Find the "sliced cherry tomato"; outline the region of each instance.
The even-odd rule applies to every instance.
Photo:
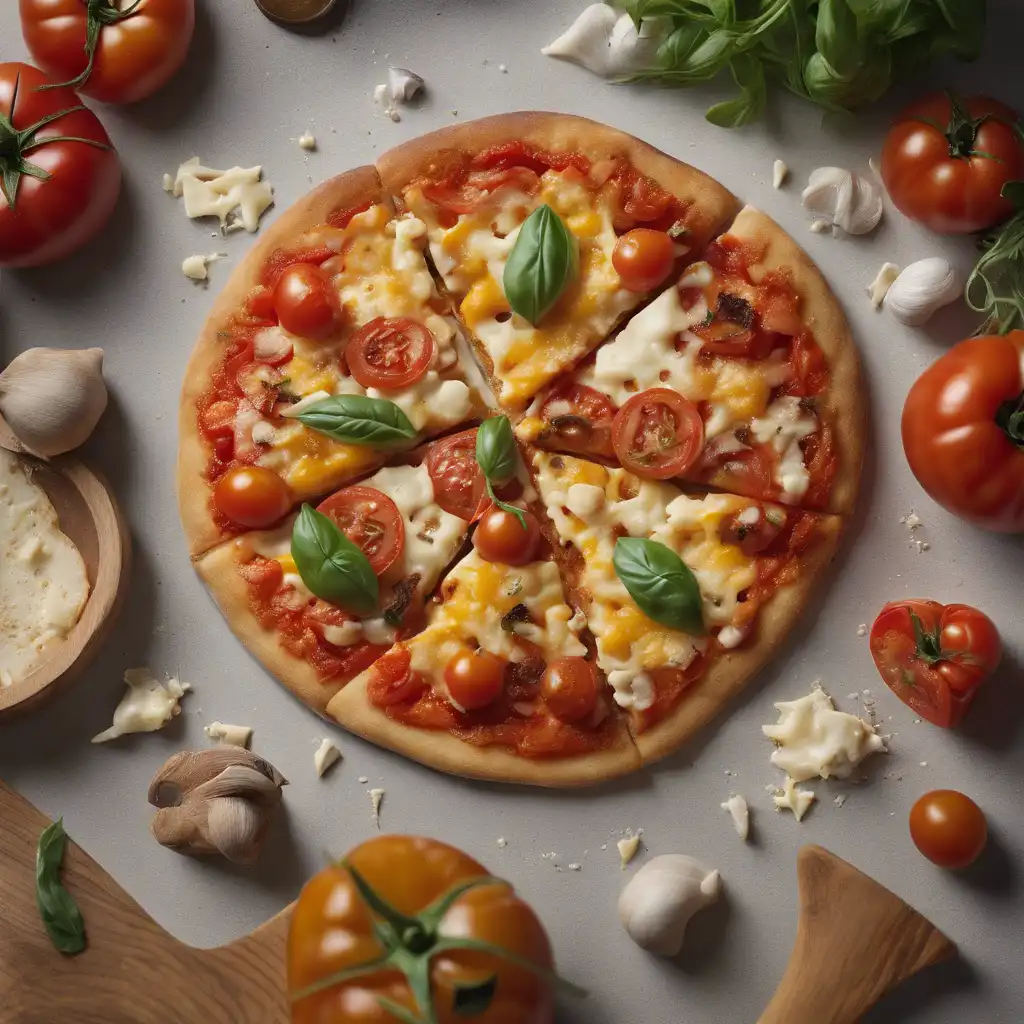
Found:
[[[473,545],[483,560],[513,566],[523,566],[534,560],[541,540],[540,526],[537,517],[527,510],[522,512],[526,526],[522,525],[517,516],[496,505],[486,512],[477,524],[473,537]]]
[[[540,417],[545,425],[545,438],[556,437],[560,447],[573,452],[612,455],[611,430],[617,407],[608,396],[593,387],[569,380],[554,386],[540,409]]]
[[[951,790],[937,790],[925,794],[914,805],[910,813],[909,824],[912,840],[923,855],[938,866],[948,869],[959,869],[967,867],[979,857],[987,845],[988,829],[985,815],[974,801],[960,792]]]
[[[363,325],[352,337],[345,347],[345,355],[351,375],[365,388],[397,389],[409,386],[418,380],[426,373],[434,354],[435,346],[433,335],[424,325],[408,317],[392,318],[378,317]]]
[[[652,291],[661,285],[669,276],[675,263],[675,250],[672,240],[667,233],[647,228],[636,228],[619,237],[612,256],[613,267],[620,277],[623,287],[630,291],[642,293]]]
[[[775,343],[773,336],[758,328],[756,311],[753,305],[744,298],[723,290],[717,296],[715,310],[704,323],[694,326],[691,330],[701,341],[701,351],[710,354],[736,358],[763,359],[770,353]]]
[[[430,183],[423,187],[423,194],[427,201],[456,215],[471,214],[499,188],[512,187],[531,194],[537,190],[539,179],[536,171],[523,167],[510,167],[500,169],[471,171],[465,180],[458,185]]]
[[[565,657],[557,660],[548,665],[541,682],[542,695],[550,711],[561,721],[572,723],[586,718],[592,714],[597,704],[598,696],[598,679],[596,669],[593,663],[581,657]]]
[[[347,537],[363,551],[375,573],[380,576],[402,555],[405,543],[405,524],[397,505],[388,495],[372,487],[357,485],[341,489],[318,506],[318,511],[329,517]]]
[[[455,655],[447,664],[444,675],[446,685],[452,701],[463,710],[477,710],[492,704],[503,692],[506,661],[485,650],[479,649],[474,651],[466,650]]]
[[[258,529],[271,526],[288,513],[292,503],[292,496],[287,484],[274,472],[264,467],[256,466],[237,466],[225,472],[215,485],[213,499],[220,512],[233,522],[249,528]]]
[[[706,446],[700,465],[710,471],[705,478],[724,490],[757,498],[769,497],[772,492],[772,461],[766,450],[760,447],[733,450],[731,443],[724,440],[730,435],[719,435]]]
[[[427,467],[434,487],[435,499],[444,511],[470,522],[474,521],[489,505],[484,476],[476,460],[476,429],[471,429],[432,443],[427,456]]]
[[[909,599],[887,604],[876,619],[870,634],[870,647],[876,666],[887,685],[918,714],[939,726],[950,727],[959,724],[974,698],[978,688],[999,664],[1003,649],[997,628],[988,617],[970,606],[957,604],[946,606],[931,600]]]
[[[274,304],[281,326],[290,333],[315,340],[324,340],[335,332],[341,317],[341,309],[336,291],[330,277],[316,265],[309,263],[296,263],[286,268],[280,275],[274,288]]]
[[[411,654],[407,647],[395,646],[376,661],[372,667],[367,684],[367,695],[370,702],[376,706],[386,708],[394,705],[413,701],[425,692],[429,686],[420,674],[411,670]]]
[[[633,396],[620,408],[614,419],[612,431],[615,451],[623,467],[641,476],[654,479],[666,479],[685,473],[699,459],[704,443],[704,426],[696,405],[676,392],[665,388],[652,388]]]
[[[769,511],[760,505],[750,505],[743,509],[724,517],[719,526],[719,536],[723,543],[738,546],[745,555],[753,557],[768,549],[776,540],[786,523],[785,513],[781,509],[773,508]]]
[[[622,206],[626,215],[636,221],[648,223],[657,220],[666,213],[674,198],[647,176],[636,175],[625,183]]]

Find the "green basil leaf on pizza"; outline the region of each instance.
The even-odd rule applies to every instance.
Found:
[[[298,412],[291,412],[286,415],[297,419],[308,427],[333,439],[347,444],[381,446],[400,445],[416,439],[417,431],[400,407],[389,400],[359,395],[336,395],[311,404]]]
[[[522,510],[499,499],[495,494],[494,485],[500,485],[512,479],[518,470],[518,451],[511,423],[507,416],[502,415],[485,420],[476,431],[476,459],[484,475],[488,495],[497,506],[516,516],[521,526],[528,529]]]
[[[645,538],[621,537],[616,542],[613,557],[613,564],[617,575],[631,597],[644,614],[659,624],[694,635],[702,635],[705,631],[700,588],[695,576],[678,555],[665,545]]]
[[[578,243],[558,214],[546,203],[533,212],[522,224],[506,264],[503,276],[503,288],[512,310],[535,327],[555,304],[565,289],[578,274],[579,264]]]

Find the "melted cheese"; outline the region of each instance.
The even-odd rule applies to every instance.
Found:
[[[247,168],[236,167],[223,171],[202,166],[199,157],[194,157],[180,165],[175,178],[165,175],[164,188],[175,196],[183,199],[186,216],[191,219],[210,216],[219,218],[222,229],[242,228],[251,233],[256,232],[262,215],[274,202],[273,187],[262,178],[262,168],[258,166]]]
[[[806,493],[810,482],[810,477],[805,465],[803,452],[799,442],[819,430],[816,416],[802,408],[800,399],[794,396],[783,396],[769,406],[763,418],[754,419],[751,425],[754,436],[760,443],[770,443],[780,457],[774,469],[775,480],[781,488],[784,500],[791,502],[799,501]]]
[[[180,712],[179,699],[192,689],[190,684],[171,677],[162,685],[147,668],[128,669],[124,675],[124,681],[128,689],[115,710],[111,727],[92,738],[91,743],[104,743],[127,734],[158,731]]]

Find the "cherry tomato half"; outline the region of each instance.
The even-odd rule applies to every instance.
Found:
[[[753,557],[769,548],[779,535],[786,523],[786,517],[783,510],[774,508],[769,511],[762,506],[754,504],[722,518],[719,528],[719,536],[723,543],[738,546],[746,556]]]
[[[540,526],[537,517],[528,510],[522,511],[525,527],[520,522],[516,515],[494,505],[482,516],[476,527],[473,537],[473,545],[484,561],[500,563],[511,566],[523,566],[534,560],[541,540]]]
[[[592,387],[573,381],[566,381],[555,386],[541,405],[540,416],[545,425],[545,439],[557,439],[558,446],[569,451],[587,454],[611,456],[614,451],[611,441],[611,430],[617,407],[606,394]]]
[[[372,666],[367,684],[367,697],[372,704],[378,707],[385,708],[402,703],[412,702],[426,691],[428,687],[426,682],[420,674],[411,670],[411,653],[406,647],[395,646],[376,661]]]
[[[330,336],[336,329],[341,317],[341,307],[331,279],[319,266],[309,263],[297,263],[286,268],[281,274],[274,288],[274,304],[281,327],[290,333],[315,340],[323,340]]]
[[[672,240],[667,233],[647,228],[635,228],[622,235],[618,240],[613,251],[612,262],[624,288],[633,292],[650,292],[660,286],[669,276],[675,263],[675,250]]]
[[[363,325],[346,344],[345,356],[350,372],[357,382],[366,388],[397,389],[411,385],[426,373],[434,354],[435,346],[433,335],[424,325],[408,317],[392,318],[378,317]]]
[[[729,492],[758,498],[769,496],[772,492],[772,460],[763,447],[741,447],[737,451],[734,438],[728,434],[721,434],[707,443],[701,457],[702,478]]]
[[[431,443],[426,462],[435,493],[435,499],[444,511],[470,522],[474,521],[489,503],[484,476],[476,459],[476,429],[471,429]]]
[[[985,815],[974,801],[960,792],[951,790],[937,790],[925,794],[914,805],[910,813],[909,824],[912,840],[923,855],[938,866],[949,869],[960,869],[968,866],[978,858],[987,844],[988,830]]]
[[[652,388],[633,396],[620,408],[613,422],[613,444],[617,455],[624,468],[640,476],[655,479],[667,479],[685,473],[699,459],[704,443],[704,426],[696,405],[676,392],[665,388]]]
[[[363,551],[375,573],[380,576],[402,555],[405,542],[405,524],[397,505],[388,495],[372,487],[357,485],[341,489],[318,506],[318,511],[329,517],[347,537]]]
[[[292,496],[287,484],[272,470],[258,466],[237,466],[226,471],[215,484],[213,499],[215,506],[231,521],[245,527],[256,529],[266,528],[273,525],[287,514],[292,505]]]
[[[598,680],[596,668],[593,663],[581,657],[567,657],[556,660],[548,665],[541,682],[542,695],[550,711],[560,720],[568,723],[577,722],[590,716],[596,707],[598,698]]]
[[[451,700],[459,707],[466,711],[480,709],[493,703],[503,691],[506,661],[485,650],[479,649],[474,651],[466,650],[455,655],[446,665],[444,676]]]

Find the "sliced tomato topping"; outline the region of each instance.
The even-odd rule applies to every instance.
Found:
[[[471,429],[431,443],[427,459],[427,468],[433,484],[435,499],[444,511],[470,522],[474,521],[489,505],[484,476],[476,460],[476,429]]]
[[[407,648],[400,646],[395,646],[376,661],[372,669],[367,685],[367,695],[370,702],[376,706],[385,708],[415,700],[427,690],[427,685],[421,674],[411,671],[411,654]]]
[[[617,407],[608,396],[595,388],[573,381],[566,381],[553,388],[541,407],[540,416],[545,424],[545,437],[553,435],[566,450],[583,453],[610,455],[614,452],[611,441],[611,430]]]
[[[283,581],[283,568],[277,560],[259,557],[251,562],[239,565],[238,569],[243,578],[254,591],[255,595],[263,601],[267,601],[277,592]]]
[[[645,223],[655,221],[664,215],[674,200],[672,195],[658,185],[651,179],[641,175],[637,175],[625,185],[622,200],[622,208],[627,215],[637,221]]]
[[[751,505],[739,511],[723,517],[719,527],[719,536],[723,543],[738,546],[746,556],[755,556],[770,548],[786,524],[786,514],[780,509],[773,508],[769,510],[760,505]]]
[[[641,476],[654,479],[665,479],[685,473],[699,459],[704,443],[704,426],[696,405],[676,392],[665,388],[652,388],[631,397],[615,416],[612,431],[615,451],[623,467]]]
[[[528,168],[514,167],[472,171],[460,184],[440,183],[430,183],[423,186],[423,195],[429,202],[456,215],[471,214],[498,189],[512,187],[529,194],[535,193],[539,185],[538,172]]]
[[[352,219],[357,215],[366,211],[373,205],[373,202],[368,200],[358,205],[335,211],[328,218],[328,223],[330,226],[342,229],[347,228]]]
[[[337,254],[334,250],[326,246],[308,246],[302,249],[290,250],[280,249],[273,252],[264,265],[261,271],[260,280],[261,284],[271,290],[275,288],[281,276],[289,267],[300,264],[309,264],[317,266]]]
[[[276,317],[276,312],[274,304],[273,290],[261,285],[252,290],[246,301],[245,308],[250,317],[258,322],[273,323]]]
[[[352,337],[345,348],[345,355],[350,373],[362,387],[390,390],[406,387],[416,382],[426,373],[434,354],[435,346],[433,335],[424,325],[408,317],[390,318],[378,317],[363,325]]]
[[[599,682],[594,664],[581,657],[567,657],[558,659],[548,665],[542,679],[541,688],[544,700],[553,715],[565,722],[577,722],[589,717],[597,706]]]
[[[372,487],[356,485],[338,491],[319,506],[317,510],[329,517],[349,539],[363,551],[375,573],[380,576],[402,555],[405,542],[405,524],[397,505],[388,495]]]
[[[808,397],[820,394],[827,386],[829,379],[828,365],[823,352],[812,335],[805,331],[794,338],[791,360],[794,370],[793,379],[784,386],[783,391],[788,394],[804,397]]]
[[[755,497],[769,497],[772,493],[772,461],[768,452],[762,447],[745,447],[738,450],[733,446],[731,434],[717,436],[707,446],[700,464],[710,472],[705,477],[724,490]]]

